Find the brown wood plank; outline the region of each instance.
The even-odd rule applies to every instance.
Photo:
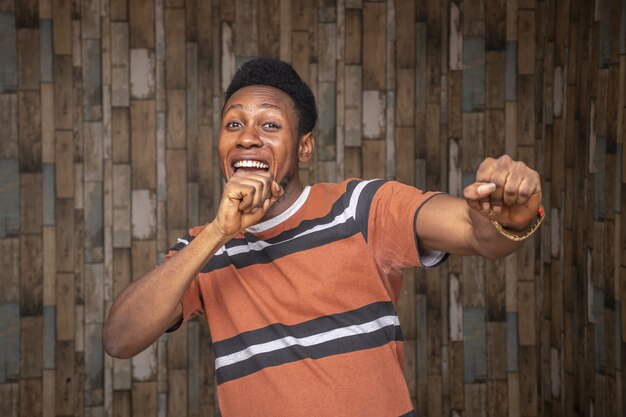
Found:
[[[387,15],[386,5],[382,3],[365,3],[363,6],[363,44],[369,46],[363,50],[363,88],[368,90],[385,89],[385,64],[387,41],[386,43]]]
[[[535,12],[531,10],[520,10],[518,13],[518,40],[517,44],[518,50],[518,55],[517,60],[518,64],[518,68],[517,68],[519,75],[534,75],[536,50],[535,43],[536,30],[535,25]]]
[[[345,61],[347,65],[353,64],[357,65],[361,64],[362,60],[362,11],[358,9],[347,9],[345,12]]]
[[[157,415],[157,389],[156,382],[134,382],[132,389],[132,397],[131,401],[132,405],[132,416],[148,417]]]
[[[39,91],[23,91],[18,94],[18,102],[19,116],[18,120],[19,136],[19,151],[20,169],[24,172],[39,172],[42,170],[41,137],[41,108],[40,95]]]
[[[261,56],[276,57],[280,57],[281,35],[281,14],[275,12],[280,9],[281,0],[261,0],[259,6],[259,45],[258,54]]]
[[[156,172],[155,168],[156,154],[156,118],[155,103],[152,99],[148,101],[132,101],[130,114],[131,136],[132,189],[138,189],[145,188],[152,189],[156,189]]]
[[[168,89],[186,89],[186,67],[185,20],[185,11],[181,9],[165,9],[164,13],[165,27],[166,54],[166,66],[165,71],[166,75],[165,82]]]
[[[167,199],[168,205],[167,224],[168,228],[175,229],[183,229],[188,226],[187,219],[187,194],[186,171],[185,161],[186,161],[186,150],[166,150],[166,157],[167,187]]]
[[[40,378],[22,378],[20,381],[20,415],[37,416],[42,415],[42,404],[41,400],[42,390],[42,382]]]
[[[363,178],[366,179],[381,178],[385,176],[385,142],[381,140],[363,140],[362,153],[363,163],[362,161]]]
[[[130,34],[130,48],[155,48],[154,21],[155,14],[154,7],[154,1],[150,0],[134,0],[128,2],[128,7]]]
[[[21,89],[37,90],[39,88],[40,76],[40,47],[39,43],[40,37],[38,29],[27,28],[29,29],[19,29],[17,33],[18,67],[18,81]]]
[[[187,116],[186,101],[187,98],[185,90],[179,90],[167,89],[167,108],[168,106],[167,118],[166,145],[168,149],[184,149],[186,146],[187,135],[186,128],[186,120]]]

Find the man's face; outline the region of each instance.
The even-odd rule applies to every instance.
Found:
[[[253,172],[258,170],[271,172],[274,176],[275,181],[284,187],[293,179],[297,180],[298,118],[291,98],[282,91],[269,86],[255,85],[242,88],[233,94],[226,104],[222,118],[218,146],[218,151],[222,172],[227,181],[236,172],[242,170]]]

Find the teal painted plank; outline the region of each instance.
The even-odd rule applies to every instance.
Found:
[[[55,355],[56,333],[56,310],[55,306],[49,305],[45,305],[43,308],[43,369],[55,369]]]
[[[319,96],[318,107],[319,111],[318,128],[318,134],[316,138],[316,149],[318,152],[318,159],[322,161],[332,161],[336,159],[336,139],[335,135],[336,131],[336,82],[319,82]]]
[[[17,36],[15,16],[14,13],[1,12],[0,15],[0,92],[15,90],[17,86]]]
[[[84,244],[85,252],[85,263],[92,263],[103,262],[104,231],[103,228],[103,189],[102,182],[98,181],[87,181],[84,187],[84,204],[85,226]]]
[[[464,383],[471,383],[485,381],[487,376],[487,361],[486,332],[487,326],[486,322],[487,318],[486,313],[484,308],[469,308],[464,308],[463,315],[464,357]]]
[[[464,37],[463,50],[463,112],[481,111],[484,107],[485,99],[485,42],[483,37]]]
[[[50,163],[43,163],[43,176],[42,180],[43,184],[43,225],[48,226],[53,226],[55,223],[55,165]]]
[[[517,42],[513,41],[509,41],[506,45],[506,62],[505,85],[505,97],[506,101],[516,101],[516,91],[517,69]]]
[[[0,385],[7,380],[14,380],[19,378],[20,368],[20,326],[19,303],[0,303]]]
[[[604,220],[605,198],[606,163],[606,138],[601,136],[597,136],[596,140],[595,161],[594,159],[595,173],[595,181],[594,204],[593,212],[594,220],[599,221]]]
[[[606,339],[605,335],[606,333],[604,313],[605,306],[604,295],[604,290],[596,288],[594,288],[593,312],[594,320],[594,359],[595,369],[598,373],[604,371],[606,367],[606,357],[605,344]]]
[[[508,312],[507,315],[507,372],[519,372],[518,359],[518,320],[517,313],[512,312]]]
[[[83,42],[83,65],[82,69],[83,83],[83,117],[85,121],[99,121],[102,117],[102,85],[100,40],[85,39]]]
[[[85,401],[85,406],[95,406],[102,405],[103,397],[103,385],[104,380],[103,359],[104,354],[102,344],[102,324],[85,324],[85,371],[84,375]]]
[[[0,238],[4,237],[7,235],[19,233],[20,219],[20,195],[19,172],[19,163],[17,159],[0,159],[0,177],[3,181],[0,181]]]
[[[476,181],[476,172],[462,172],[462,186],[461,193],[468,186],[472,184]]]
[[[39,33],[40,37],[39,41],[40,45],[40,78],[41,82],[53,82],[53,59],[52,36],[52,23],[50,19],[41,19]]]

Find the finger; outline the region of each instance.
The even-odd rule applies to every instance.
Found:
[[[517,194],[516,203],[521,205],[527,203],[531,197],[536,191],[536,186],[530,178],[524,178],[519,187],[518,196]]]
[[[481,163],[477,171],[476,176],[476,182],[491,182],[491,175],[496,166],[496,160],[492,158],[488,157]]]
[[[509,170],[501,166],[500,166],[493,171],[491,177],[491,181],[497,185],[496,190],[490,194],[490,199],[497,201],[503,201],[503,194],[504,186],[506,183],[510,174]]]
[[[244,211],[253,205],[254,197],[256,190],[254,186],[247,184],[240,184],[239,193],[238,197],[240,201],[238,208],[240,211]]]
[[[507,179],[503,189],[504,190],[503,197],[504,205],[511,206],[515,204],[518,198],[519,189],[521,184],[524,179],[525,178],[515,173],[512,173]]]

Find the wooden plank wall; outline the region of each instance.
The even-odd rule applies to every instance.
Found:
[[[195,320],[131,360],[116,360],[104,355],[101,342],[102,323],[116,293],[157,263],[184,228],[210,220],[222,187],[214,150],[222,92],[238,64],[255,55],[274,56],[292,62],[317,95],[320,113],[315,161],[301,169],[305,183],[350,177],[388,177],[459,196],[484,156],[508,153],[542,172],[547,220],[539,235],[519,252],[503,261],[453,257],[442,269],[408,271],[399,310],[406,340],[406,376],[419,416],[619,416],[625,413],[626,308],[626,155],[624,151],[626,80],[626,2],[619,0],[430,0],[426,1],[296,0],[0,0],[0,416],[210,416],[218,414],[207,326]]]

